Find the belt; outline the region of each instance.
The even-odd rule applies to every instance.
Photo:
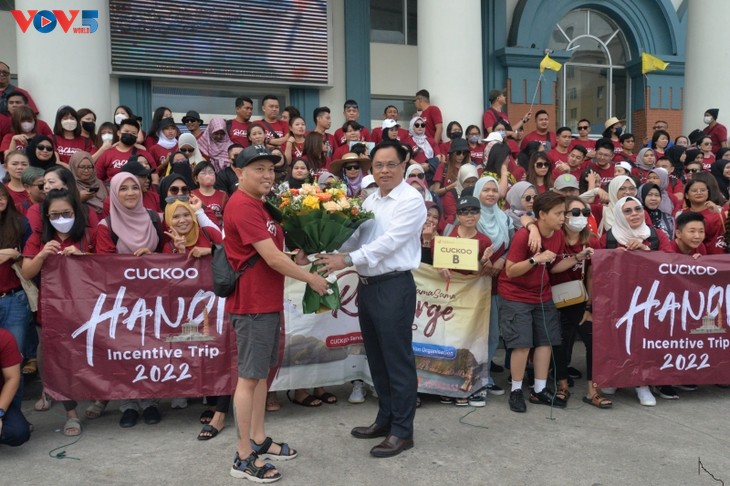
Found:
[[[360,284],[367,285],[371,285],[383,281],[411,273],[408,271],[394,271],[383,274],[375,276],[359,276]]]
[[[12,295],[18,292],[23,290],[22,286],[21,286],[3,293],[0,293],[0,299],[4,298],[4,297]]]

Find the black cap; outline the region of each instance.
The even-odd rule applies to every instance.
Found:
[[[253,145],[246,148],[237,155],[234,161],[234,165],[239,168],[243,168],[254,161],[263,160],[268,160],[274,163],[280,162],[281,157],[277,155],[273,155],[264,145]]]
[[[142,164],[137,161],[129,161],[121,168],[120,172],[127,172],[137,176],[145,177],[149,175],[152,171],[143,166]]]
[[[176,126],[176,124],[173,118],[169,117],[168,118],[164,118],[160,120],[159,130],[162,130],[170,126]]]
[[[710,108],[712,109],[707,109],[705,113],[709,114],[713,119],[717,120],[719,113],[719,109],[717,108]]]
[[[467,141],[461,138],[452,141],[449,147],[448,153],[452,153],[458,151],[469,151],[469,147]]]
[[[200,117],[200,116],[199,112],[190,109],[182,119],[182,122],[185,124],[189,122],[196,121],[200,122],[198,123],[203,123],[203,121]]]
[[[479,210],[481,209],[481,205],[479,200],[473,196],[465,196],[467,197],[462,197],[458,199],[456,210],[459,211],[463,209],[472,208]]]

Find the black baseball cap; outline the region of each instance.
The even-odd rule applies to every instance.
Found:
[[[481,206],[480,202],[476,197],[470,196],[465,196],[467,197],[462,197],[458,200],[456,209],[459,211],[463,209],[473,208],[474,209],[480,210]]]
[[[280,162],[281,157],[277,155],[273,155],[264,145],[253,145],[246,148],[237,155],[234,161],[234,165],[239,168],[243,168],[253,162],[260,160],[268,160],[274,163]]]

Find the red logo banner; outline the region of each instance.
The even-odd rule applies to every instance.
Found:
[[[593,381],[600,387],[615,387],[649,385],[707,384],[730,384],[730,259],[726,256],[703,256],[696,260],[688,256],[656,252],[602,250],[596,252],[592,259],[593,273],[593,333],[594,353]]]
[[[54,399],[101,399],[156,398],[231,394],[237,384],[235,335],[224,313],[225,300],[213,294],[209,258],[187,260],[180,255],[100,256],[76,257],[50,256],[44,264],[41,289],[42,337],[44,360],[44,385]]]

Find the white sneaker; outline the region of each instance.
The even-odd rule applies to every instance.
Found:
[[[186,398],[173,398],[171,402],[171,408],[174,409],[183,409],[187,407],[188,406],[188,402]]]
[[[648,386],[642,386],[640,387],[636,387],[636,392],[640,402],[642,406],[656,406],[656,399],[650,390]]]
[[[616,393],[617,389],[616,387],[609,387],[607,388],[601,388],[599,389],[602,394],[607,395],[613,395]]]
[[[366,393],[363,382],[359,380],[353,382],[353,388],[348,400],[349,403],[358,404],[365,402]]]

